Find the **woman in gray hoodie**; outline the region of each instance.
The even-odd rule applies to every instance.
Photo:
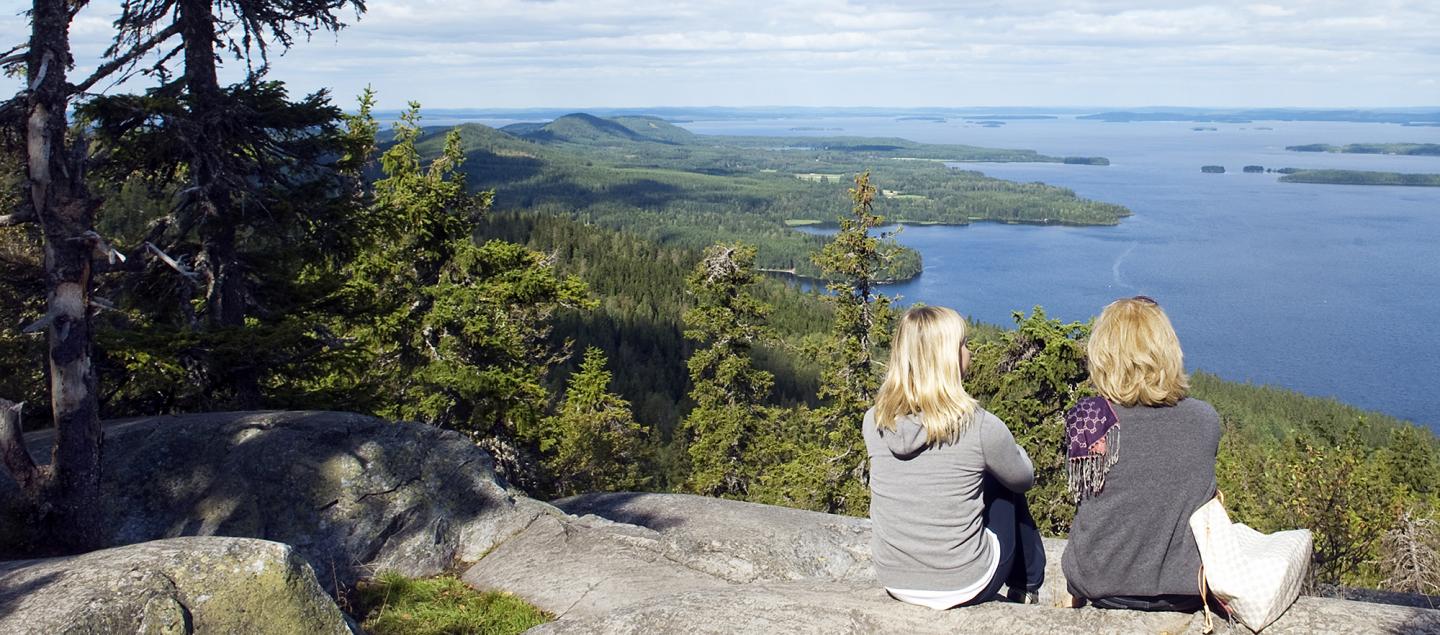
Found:
[[[954,310],[942,307],[919,307],[906,312],[896,329],[886,379],[877,396],[877,403],[864,416],[863,431],[870,463],[872,558],[879,581],[895,599],[940,609],[989,601],[1007,582],[1014,600],[1035,603],[1044,575],[1045,558],[1042,542],[1023,495],[1034,483],[1033,464],[1002,421],[983,409],[964,389],[963,378],[969,364],[965,322]]]

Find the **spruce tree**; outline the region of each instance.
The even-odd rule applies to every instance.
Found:
[[[650,459],[647,443],[648,429],[634,421],[629,402],[610,392],[612,375],[606,368],[606,357],[599,348],[587,348],[581,367],[570,377],[564,399],[557,414],[546,419],[541,447],[545,454],[544,465],[549,476],[551,493],[559,497],[595,491],[626,491],[640,488],[649,480],[644,475]]]
[[[477,244],[471,236],[479,218],[488,211],[493,192],[467,192],[459,132],[447,133],[442,153],[426,166],[415,146],[421,135],[418,104],[413,104],[395,128],[394,142],[380,158],[382,177],[374,183],[373,201],[363,213],[364,246],[343,273],[347,283],[338,296],[337,329],[356,353],[350,371],[337,373],[338,391],[353,406],[395,419],[420,419],[467,433],[495,453],[499,468],[515,485],[537,488],[540,427],[549,397],[543,381],[551,367],[568,357],[568,345],[548,342],[553,315],[563,308],[588,309],[594,306],[583,281],[557,273],[549,256],[500,239]]]
[[[331,158],[345,152],[335,131],[340,114],[323,90],[293,102],[282,83],[264,80],[270,47],[290,48],[296,35],[343,29],[339,14],[344,10],[364,11],[362,0],[127,0],[122,3],[109,63],[134,68],[126,52],[146,42],[163,47],[158,60],[142,70],[159,78],[160,84],[141,95],[99,96],[84,110],[119,175],[144,174],[162,197],[174,200],[170,212],[145,238],[178,262],[188,284],[175,288],[160,287],[173,306],[156,320],[158,306],[141,306],[153,342],[172,342],[183,336],[187,345],[161,354],[183,369],[200,402],[189,407],[255,407],[261,404],[266,369],[307,352],[304,325],[276,323],[296,310],[287,300],[316,294],[299,292],[286,281],[304,279],[293,273],[345,242],[351,210],[334,198],[346,188],[337,184]],[[219,68],[227,58],[245,63],[245,78],[233,86],[220,85]],[[282,351],[282,356],[254,355],[255,351]],[[273,266],[284,274],[262,271]]]
[[[857,175],[850,191],[852,206],[850,214],[839,217],[840,230],[813,259],[828,279],[829,299],[835,308],[830,355],[823,362],[819,396],[827,402],[816,414],[819,422],[813,440],[823,457],[809,457],[825,474],[819,499],[827,511],[863,514],[868,506],[867,460],[860,428],[864,412],[872,405],[883,371],[880,359],[889,342],[892,314],[889,298],[876,292],[876,286],[883,278],[889,255],[896,249],[890,235],[871,235],[885,220],[872,209],[876,192],[867,172]]]
[[[773,387],[773,374],[755,367],[751,355],[752,347],[774,337],[765,321],[771,308],[755,299],[750,288],[756,282],[755,248],[736,243],[710,246],[687,280],[687,290],[694,298],[694,306],[685,312],[686,337],[704,347],[695,351],[687,363],[693,387],[689,395],[695,405],[681,424],[691,463],[685,489],[701,495],[744,498],[758,469],[750,452],[758,434],[770,432],[762,429],[763,402]]]

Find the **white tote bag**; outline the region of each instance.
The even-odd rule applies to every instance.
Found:
[[[1257,633],[1280,617],[1297,598],[1311,559],[1312,539],[1310,530],[1294,530],[1263,534],[1243,524],[1232,522],[1222,504],[1223,496],[1217,496],[1192,514],[1189,523],[1201,553],[1203,585],[1208,583],[1209,590],[1224,604],[1232,616]],[[1211,625],[1207,606],[1207,631]]]

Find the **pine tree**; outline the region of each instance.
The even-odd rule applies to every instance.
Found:
[[[705,347],[695,351],[687,363],[693,387],[689,395],[695,406],[681,424],[691,464],[685,488],[698,494],[744,498],[758,469],[749,451],[760,431],[765,410],[761,404],[773,387],[773,374],[756,368],[751,357],[752,347],[774,337],[765,320],[771,308],[755,299],[750,288],[756,281],[755,248],[739,244],[718,244],[710,247],[687,279],[687,290],[695,297],[695,305],[684,313],[685,336]]]
[[[625,491],[638,489],[649,481],[644,475],[651,459],[647,438],[647,428],[635,422],[628,402],[608,390],[613,376],[606,368],[606,357],[599,348],[587,348],[581,367],[570,377],[563,402],[557,414],[546,419],[541,447],[546,454],[543,464],[550,477],[550,491],[556,496],[566,496],[595,491]]]

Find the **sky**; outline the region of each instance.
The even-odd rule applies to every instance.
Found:
[[[1440,1],[1218,2],[1005,0],[920,0],[912,2],[851,2],[844,0],[369,0],[367,14],[343,16],[349,26],[337,34],[319,33],[271,61],[271,78],[286,81],[296,94],[328,87],[343,106],[367,85],[377,89],[381,108],[398,108],[411,99],[433,108],[715,106],[858,106],[925,107],[1004,106],[1389,107],[1440,106]],[[120,0],[94,0],[77,19],[73,34],[78,74],[95,67],[110,37]],[[29,28],[15,1],[0,11],[0,51],[23,40]],[[12,78],[0,81],[4,95],[20,87]],[[243,65],[230,62],[230,79],[238,78]],[[110,90],[143,88],[141,81]]]

